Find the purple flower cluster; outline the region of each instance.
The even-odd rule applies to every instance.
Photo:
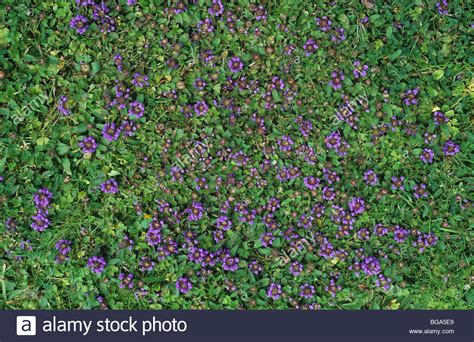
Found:
[[[41,232],[48,228],[50,224],[50,220],[48,218],[48,213],[49,215],[48,208],[50,207],[52,198],[53,198],[53,194],[46,188],[42,188],[37,193],[33,195],[33,199],[35,204],[35,208],[37,209],[35,215],[31,217],[33,221],[31,227],[35,230]]]
[[[103,272],[107,264],[107,263],[103,257],[100,257],[94,256],[90,258],[89,257],[87,264],[87,265],[91,270],[93,272],[97,274],[99,274]]]
[[[107,193],[114,194],[118,192],[118,185],[114,178],[112,178],[104,182],[100,185],[100,190],[105,193]]]
[[[59,254],[57,256],[55,261],[59,263],[69,259],[69,253],[71,249],[70,244],[73,243],[69,240],[61,239],[55,245],[55,247]]]

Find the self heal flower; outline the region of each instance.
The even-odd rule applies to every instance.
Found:
[[[367,257],[365,258],[364,258],[361,264],[361,267],[364,272],[369,276],[378,274],[381,270],[380,264],[378,260],[374,257]]]
[[[140,267],[142,271],[142,272],[147,271],[152,271],[155,264],[150,258],[146,256],[142,256],[142,257],[140,261]]]
[[[317,178],[310,176],[304,178],[304,184],[309,190],[313,190],[319,187],[320,185],[320,180]]]
[[[332,78],[330,82],[329,81],[329,85],[333,87],[334,90],[341,89],[342,87],[342,82],[344,79],[345,78],[343,72],[340,70],[336,70],[332,72],[331,76]]]
[[[388,291],[390,288],[391,280],[390,278],[386,278],[383,274],[379,274],[375,282],[378,287],[382,287],[384,290]]]
[[[294,261],[290,266],[289,271],[292,275],[296,277],[297,276],[303,272],[303,265],[297,261]]]
[[[356,79],[365,77],[367,74],[368,66],[366,65],[361,65],[361,63],[358,59],[354,62],[354,66],[353,73]]]
[[[208,18],[204,19],[206,20],[202,20],[198,22],[197,27],[199,32],[202,33],[209,33],[213,32],[214,28],[212,20]]]
[[[448,10],[448,5],[447,0],[442,0],[441,2],[437,2],[436,5],[437,10],[440,15],[448,15],[449,11]]]
[[[177,290],[182,293],[186,293],[188,292],[192,289],[192,285],[188,278],[182,277],[178,279],[175,284]]]
[[[281,285],[275,283],[271,283],[267,291],[267,296],[272,299],[274,300],[278,300],[280,297],[282,293],[282,290]]]
[[[32,221],[31,227],[36,231],[42,232],[43,231],[50,226],[50,222],[47,216],[47,212],[45,212],[41,210],[40,210],[32,217],[33,223]]]
[[[353,197],[348,203],[350,210],[353,215],[357,215],[363,213],[365,209],[365,203],[363,199],[359,197]]]
[[[240,58],[236,56],[233,56],[228,62],[228,66],[231,71],[231,72],[236,73],[242,70],[243,68],[243,64]]]
[[[139,88],[142,88],[148,85],[149,85],[148,80],[148,76],[140,74],[141,73],[135,73],[132,80],[132,84]]]
[[[224,11],[224,7],[221,0],[213,0],[212,3],[211,7],[209,9],[209,14],[216,16],[218,16],[222,15]]]
[[[58,102],[58,109],[63,115],[68,116],[72,114],[71,109],[70,111],[67,107],[68,98],[65,96],[61,96]]]
[[[391,178],[392,182],[391,188],[394,190],[398,190],[397,189],[401,190],[405,190],[403,183],[404,184],[405,177],[401,176],[402,177],[396,177],[394,176]]]
[[[319,47],[313,39],[308,39],[303,46],[303,48],[305,51],[306,58],[312,55]]]
[[[115,123],[110,123],[105,124],[102,130],[102,135],[105,139],[109,141],[113,141],[117,140],[120,134],[120,127],[117,127]]]
[[[418,103],[417,99],[419,94],[419,88],[413,88],[415,89],[410,89],[406,91],[402,94],[402,98],[403,102],[406,106],[417,105]]]
[[[263,247],[271,246],[273,244],[274,238],[273,234],[271,233],[264,233],[260,236],[259,240],[261,243]]]
[[[132,289],[134,286],[133,278],[134,278],[133,274],[130,273],[128,274],[121,273],[119,276],[120,283],[119,287],[122,288],[128,288]]]
[[[89,257],[87,264],[87,265],[91,270],[93,272],[99,274],[103,272],[107,264],[104,258],[95,256],[94,256],[90,258]]]
[[[77,15],[77,16],[73,18],[70,22],[70,28],[74,28],[78,34],[82,35],[87,31],[88,27],[87,22],[88,24],[88,19],[85,17],[81,15]]]
[[[313,285],[307,284],[302,284],[300,288],[300,296],[306,299],[309,299],[313,297],[315,293],[315,289]]]
[[[433,113],[433,117],[435,125],[438,126],[449,121],[449,117],[448,119],[442,112],[436,111]]]
[[[94,153],[96,150],[98,145],[97,145],[96,141],[93,137],[89,136],[90,137],[85,137],[82,141],[78,143],[79,147],[81,147],[83,153]]]
[[[327,201],[330,201],[334,199],[335,198],[335,194],[333,188],[327,187],[327,186],[323,188],[322,193],[322,198]]]
[[[291,150],[291,146],[294,144],[290,137],[288,136],[282,136],[277,142],[281,151],[289,151]]]
[[[448,156],[453,156],[460,152],[460,146],[451,141],[447,141],[445,144],[445,146],[443,148],[443,153]]]
[[[134,135],[134,133],[137,129],[137,127],[134,121],[132,120],[124,120],[121,125],[119,129],[123,134],[124,137],[130,137]]]
[[[319,27],[321,31],[325,32],[331,29],[331,26],[332,22],[327,16],[323,16],[323,17],[314,19],[316,20],[316,23],[318,27]]]
[[[55,245],[56,250],[61,254],[63,255],[67,255],[70,252],[71,248],[70,246],[71,242],[72,241],[68,240],[60,239]]]
[[[204,206],[199,202],[193,202],[191,207],[186,209],[183,213],[188,214],[188,220],[191,221],[197,221],[201,219],[203,215],[204,210]]]
[[[425,148],[420,155],[420,158],[423,163],[426,163],[431,164],[433,161],[434,155],[434,151],[430,149],[426,148]]]
[[[208,112],[209,108],[205,101],[197,101],[194,106],[194,110],[197,115],[197,116],[201,116],[205,115]]]
[[[417,240],[413,243],[413,246],[418,247],[420,252],[422,252],[428,247],[434,246],[437,242],[438,238],[435,234],[431,233],[427,233],[425,234],[421,234],[419,235]]]
[[[114,61],[114,62],[118,70],[121,71],[123,70],[123,63],[122,65],[123,61],[122,56],[119,54],[117,54],[113,57]]]
[[[144,106],[142,103],[135,101],[130,103],[130,107],[128,112],[131,117],[136,119],[141,118],[144,114],[145,107]]]
[[[395,226],[394,235],[394,240],[399,243],[401,243],[405,241],[409,234],[409,232],[408,230],[398,226]]]
[[[239,258],[233,257],[229,256],[231,255],[227,255],[223,258],[222,262],[222,266],[224,270],[234,272],[238,269],[238,266]]]
[[[415,198],[420,198],[429,196],[426,190],[426,185],[422,183],[420,185],[416,185],[413,187],[414,193]]]
[[[44,209],[48,207],[51,203],[52,197],[53,199],[53,194],[47,189],[46,188],[42,188],[37,193],[33,195],[33,199],[35,204],[36,209]]]
[[[114,194],[118,192],[118,185],[114,178],[112,178],[102,183],[100,186],[101,191],[105,193],[112,193]]]
[[[379,180],[378,181],[378,177],[374,171],[369,169],[364,174],[363,180],[369,185],[373,186],[378,184]]]

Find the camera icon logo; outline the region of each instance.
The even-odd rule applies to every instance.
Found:
[[[17,316],[16,319],[16,324],[17,336],[35,336],[36,334],[36,317],[34,316]]]

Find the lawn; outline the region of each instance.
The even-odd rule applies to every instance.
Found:
[[[474,307],[472,204],[472,116],[474,93],[473,62],[474,7],[468,1],[348,0],[211,1],[83,0],[72,1],[4,0],[0,6],[0,309],[466,309]]]

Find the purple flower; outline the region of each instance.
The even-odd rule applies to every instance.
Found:
[[[381,270],[380,264],[378,260],[374,257],[367,257],[362,260],[361,267],[364,272],[369,276],[378,274]]]
[[[197,78],[194,83],[194,87],[199,90],[203,90],[207,84],[202,78]]]
[[[353,197],[348,203],[350,210],[353,215],[357,215],[363,213],[365,209],[365,203],[363,199],[359,197]]]
[[[199,32],[204,33],[209,33],[213,32],[214,28],[212,20],[208,18],[204,19],[206,20],[202,20],[198,22],[197,27]]]
[[[448,119],[442,112],[436,111],[433,114],[433,118],[436,126],[438,126],[449,121],[449,117]]]
[[[380,236],[378,237],[385,236],[388,232],[388,228],[382,225],[383,224],[378,224],[376,225],[375,226],[373,232],[375,235]]]
[[[401,190],[405,190],[403,183],[404,184],[405,177],[401,176],[402,177],[396,177],[394,176],[391,178],[392,182],[391,188],[394,190],[398,190],[397,189]]]
[[[401,243],[405,241],[409,234],[409,232],[408,230],[398,226],[395,226],[394,235],[394,240],[399,243]]]
[[[114,60],[114,62],[118,70],[121,71],[123,70],[123,60],[121,55],[117,53],[113,58]]]
[[[388,291],[390,288],[391,279],[390,278],[386,278],[383,274],[379,274],[375,282],[378,287],[382,287],[384,290]]]
[[[290,266],[289,271],[292,275],[296,277],[297,276],[303,272],[303,265],[297,261],[294,261]]]
[[[460,152],[460,146],[451,141],[447,141],[445,144],[445,146],[443,148],[443,153],[448,156],[453,156]]]
[[[434,155],[434,151],[430,149],[427,148],[426,147],[420,155],[420,158],[423,163],[426,163],[431,164],[433,161]]]
[[[217,227],[222,230],[225,231],[231,229],[232,225],[232,220],[230,219],[226,216],[221,216],[217,219],[216,223]]]
[[[32,228],[36,231],[42,232],[43,231],[47,228],[49,227],[50,223],[49,219],[47,217],[47,211],[41,210],[40,210],[33,216],[32,217],[33,221],[31,225]]]
[[[98,145],[97,144],[95,139],[91,136],[87,137],[85,137],[82,141],[78,143],[79,147],[81,148],[83,153],[94,153],[96,150]]]
[[[366,77],[367,73],[368,67],[369,66],[365,65],[362,66],[360,61],[358,60],[357,59],[354,63],[354,66],[353,73],[356,79]]]
[[[275,283],[271,283],[267,291],[267,296],[272,299],[274,300],[278,300],[280,297],[282,293],[282,290],[281,285]]]
[[[67,105],[68,99],[66,96],[61,96],[58,102],[58,109],[63,115],[68,116],[72,114],[71,110],[68,109],[66,105]]]
[[[414,193],[415,198],[420,198],[429,196],[426,190],[426,185],[422,183],[420,185],[416,185],[413,187]]]
[[[277,142],[281,151],[291,151],[291,147],[294,143],[293,142],[289,136],[282,136]]]
[[[209,14],[216,16],[220,16],[222,15],[224,11],[224,7],[221,0],[212,0],[212,4],[210,8],[209,9]]]
[[[121,125],[118,131],[122,132],[124,137],[130,137],[134,135],[134,133],[137,129],[137,127],[134,121],[132,120],[124,120]]]
[[[239,259],[240,258],[232,257],[228,254],[226,254],[222,260],[222,266],[224,270],[234,272],[238,269],[238,265]]]
[[[122,289],[127,287],[131,289],[134,287],[133,277],[134,278],[133,274],[129,273],[129,274],[120,273],[119,276],[119,280],[121,281],[119,287]]]
[[[332,78],[330,82],[329,81],[329,85],[333,87],[334,90],[341,89],[342,87],[342,82],[344,79],[345,78],[343,72],[340,70],[336,70],[332,72],[331,76]]]
[[[157,220],[159,219],[155,218],[150,222],[148,227],[149,227],[146,235],[146,239],[149,245],[151,246],[155,246],[160,244],[161,242],[161,229],[164,225],[163,221],[159,221]]]
[[[182,293],[185,293],[189,292],[192,288],[193,287],[191,283],[188,278],[182,277],[177,280],[175,285],[177,290]]]
[[[184,213],[188,214],[188,220],[191,221],[197,221],[201,219],[203,215],[204,210],[204,206],[199,202],[193,202],[191,207],[186,209],[184,212]]]
[[[259,239],[263,247],[266,247],[273,244],[274,238],[273,234],[269,232],[262,234]]]
[[[406,91],[402,94],[402,98],[403,102],[406,106],[417,105],[418,103],[417,99],[418,97],[419,92],[419,88],[413,88],[415,89],[410,89]]]
[[[267,12],[262,5],[259,5],[257,10],[256,11],[256,20],[258,21],[267,19],[266,18],[266,16]]]
[[[369,231],[365,228],[361,228],[357,233],[357,236],[359,240],[369,240],[370,236],[370,235]]]
[[[318,27],[319,27],[321,31],[325,32],[331,29],[331,27],[332,21],[326,16],[324,16],[320,18],[319,17],[315,19]]]
[[[107,140],[111,142],[117,140],[120,134],[120,127],[116,127],[115,123],[112,123],[108,124],[108,123],[104,125],[102,131],[102,136]]]
[[[114,194],[118,192],[118,185],[114,178],[112,178],[102,183],[100,186],[101,191],[105,193],[112,193]]]
[[[304,178],[304,184],[309,190],[313,190],[319,187],[320,185],[320,180],[317,178],[310,176]]]
[[[441,2],[437,2],[436,5],[437,10],[440,15],[448,15],[449,12],[447,0],[442,0]]]
[[[103,272],[107,264],[104,258],[95,256],[94,256],[90,258],[89,257],[87,265],[91,270],[93,272],[99,274]]]
[[[333,132],[324,138],[325,142],[327,148],[329,149],[338,148],[341,144],[342,139],[341,138],[340,134],[337,132]]]
[[[198,116],[202,116],[204,115],[208,112],[209,108],[205,101],[199,101],[194,104],[194,110]]]
[[[333,188],[332,188],[325,186],[322,191],[322,198],[327,201],[330,201],[334,199],[335,198],[335,194]]]
[[[88,27],[87,22],[88,24],[88,19],[85,17],[81,15],[76,15],[70,22],[70,28],[75,28],[77,33],[81,35],[82,35],[87,31]]]
[[[68,240],[60,239],[55,245],[55,247],[59,253],[66,256],[70,251],[71,249],[70,245],[72,241]]]
[[[142,103],[135,101],[130,103],[130,107],[128,112],[131,117],[134,118],[141,118],[144,114],[145,107],[144,106]]]
[[[417,240],[413,244],[413,246],[418,247],[420,252],[422,252],[428,247],[434,246],[437,242],[438,238],[435,234],[431,233],[422,234],[420,233]]]
[[[313,297],[315,293],[315,289],[313,285],[307,284],[302,284],[300,288],[300,296],[306,299],[309,299]]]
[[[139,73],[135,73],[132,80],[132,84],[139,88],[142,88],[149,85],[148,80],[148,76],[144,75],[142,75]]]
[[[261,273],[263,269],[261,265],[256,261],[255,260],[250,263],[249,263],[248,267],[251,272],[256,275],[260,274]]]
[[[38,209],[45,209],[50,206],[53,195],[48,189],[44,188],[42,188],[37,193],[33,195],[33,199],[35,203],[35,207]]]
[[[230,68],[231,72],[236,73],[242,70],[243,68],[243,64],[240,58],[236,56],[233,56],[228,62],[228,67]]]
[[[155,264],[150,258],[146,256],[142,256],[141,260],[140,261],[140,265],[142,272],[148,271],[152,271]]]
[[[377,175],[374,171],[369,169],[364,174],[363,180],[369,185],[373,186],[378,184],[379,180]]]
[[[313,39],[308,39],[303,46],[303,48],[305,51],[306,58],[312,55],[319,47],[315,42]]]

